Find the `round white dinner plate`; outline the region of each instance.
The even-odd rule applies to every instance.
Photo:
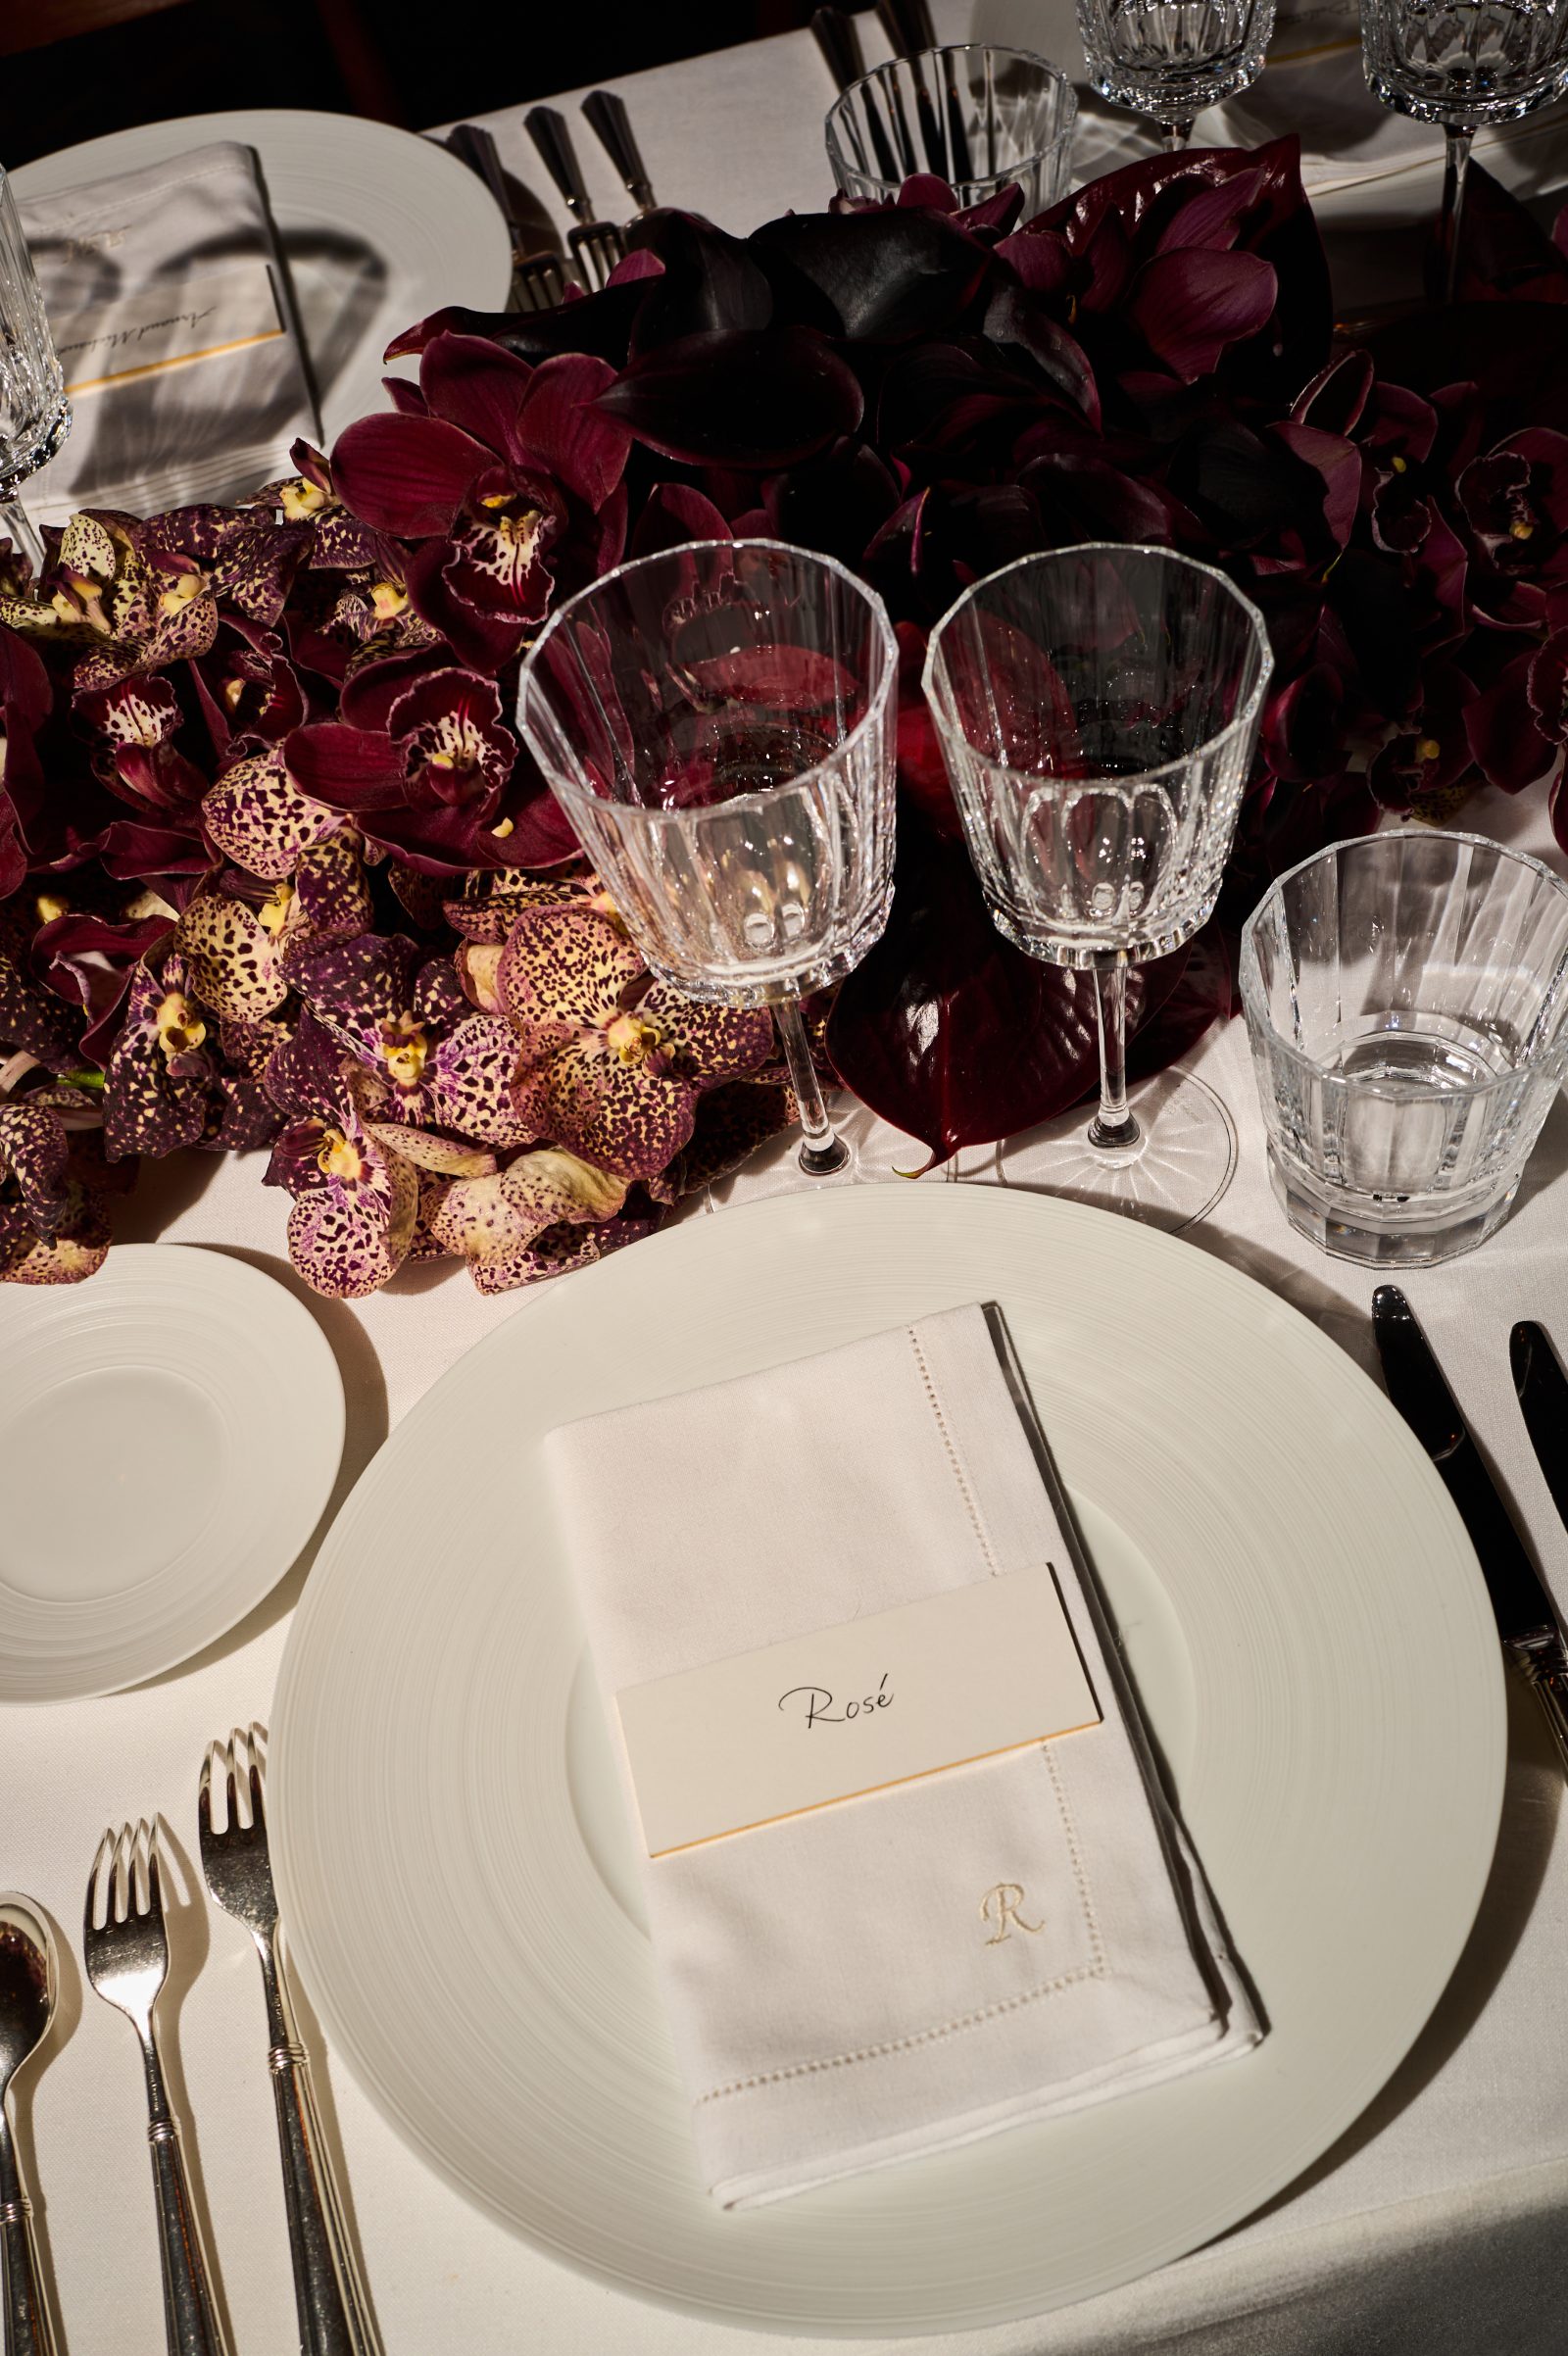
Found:
[[[112,1693],[166,1671],[228,1631],[291,1568],[328,1501],[341,1458],[346,1411],[336,1358],[315,1319],[283,1287],[246,1262],[193,1247],[118,1245],[100,1271],[78,1287],[35,1291],[0,1286],[0,1701],[43,1701]]]
[[[175,119],[107,134],[20,167],[11,177],[19,197],[36,197],[172,159],[212,141],[232,140],[252,147],[260,159],[271,214],[287,263],[320,405],[326,444],[358,417],[385,408],[383,353],[390,340],[425,316],[449,304],[490,311],[505,307],[511,272],[510,235],[496,205],[476,175],[435,142],[386,124],[347,115],[289,109],[242,109]]]
[[[750,2326],[844,2335],[967,2328],[1040,2311],[1128,2280],[1237,2223],[1319,2156],[1380,2087],[1420,2030],[1466,1939],[1494,1846],[1505,1759],[1500,1650],[1473,1552],[1433,1469],[1376,1387],[1298,1312],[1203,1252],[1104,1212],[991,1188],[882,1185],[773,1198],[690,1222],[548,1289],[465,1356],[393,1432],[325,1540],[289,1636],[270,1722],[274,1853],[291,1948],[329,2039],[413,2149],[475,2202],[555,2256],[629,2291]],[[721,2214],[700,2189],[580,1620],[540,1472],[540,1437],[563,1421],[758,1369],[964,1302],[1002,1302],[1196,1843],[1271,2024],[1262,2047],[1220,2068],[748,2213]]]

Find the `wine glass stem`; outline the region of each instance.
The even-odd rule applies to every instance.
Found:
[[[1162,125],[1164,147],[1169,153],[1179,153],[1185,150],[1190,140],[1194,125],[1195,118],[1190,118],[1174,123],[1168,123]]]
[[[1142,1134],[1127,1105],[1125,1062],[1125,1006],[1127,967],[1123,960],[1095,969],[1101,1068],[1101,1104],[1088,1132],[1090,1144],[1107,1150],[1124,1150],[1139,1143]]]
[[[38,530],[18,500],[0,501],[0,533],[9,537],[13,545],[24,559],[34,579],[40,577],[44,563],[44,546]]]
[[[788,1065],[791,1085],[798,1104],[802,1138],[799,1159],[803,1171],[811,1176],[829,1176],[846,1167],[850,1153],[829,1122],[808,1041],[799,1000],[791,997],[774,1006],[774,1018]]]
[[[1468,127],[1448,126],[1446,131],[1446,160],[1440,234],[1440,244],[1443,261],[1444,300],[1453,302],[1456,288],[1460,231],[1473,133]]]

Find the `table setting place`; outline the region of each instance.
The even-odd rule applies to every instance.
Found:
[[[145,125],[0,173],[0,2285],[6,2356],[166,2344],[172,2356],[620,2347],[717,2356],[843,2338],[950,2355],[1506,2356],[1554,2346],[1568,2217],[1562,1786],[1568,1771],[1568,235],[1554,225],[1568,19],[1543,4],[1145,0],[886,5],[418,136],[357,118],[251,109]]]

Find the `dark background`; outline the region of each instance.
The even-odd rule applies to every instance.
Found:
[[[665,0],[663,5],[608,0],[0,0],[0,163],[11,167],[85,138],[147,121],[241,106],[302,107],[371,115],[416,129],[454,119],[521,106],[553,93],[807,25],[815,0]]]

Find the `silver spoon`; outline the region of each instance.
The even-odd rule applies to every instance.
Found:
[[[4,2280],[5,2356],[55,2356],[57,2341],[44,2295],[32,2224],[31,2202],[25,2196],[6,2105],[11,2080],[46,2037],[56,1996],[56,1960],[52,1932],[28,1900],[13,1893],[0,1894],[0,2270]]]

